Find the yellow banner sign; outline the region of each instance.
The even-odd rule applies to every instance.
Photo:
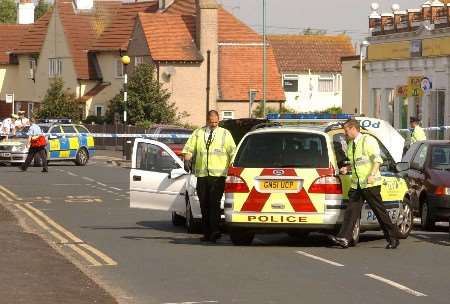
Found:
[[[424,76],[420,76],[418,77],[409,77],[408,81],[407,94],[408,97],[421,97],[424,95],[421,86],[421,81],[423,77]]]
[[[443,56],[450,55],[450,38],[435,38],[433,39],[424,39],[423,41],[423,45],[422,46],[423,50],[422,52],[423,56]]]
[[[373,44],[368,46],[368,60],[377,60],[398,59],[407,59],[411,57],[410,46],[410,41],[401,41],[403,42],[383,43],[377,44]]]

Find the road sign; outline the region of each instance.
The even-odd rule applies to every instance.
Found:
[[[7,93],[6,96],[5,101],[6,103],[10,103],[13,104],[14,102],[14,93],[10,94]]]

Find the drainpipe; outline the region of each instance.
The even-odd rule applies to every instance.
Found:
[[[209,111],[210,103],[210,60],[211,52],[209,49],[207,52],[207,76],[206,95],[206,118]]]

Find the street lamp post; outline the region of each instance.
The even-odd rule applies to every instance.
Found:
[[[363,48],[368,46],[369,44],[369,42],[364,40],[360,44],[360,66],[359,85],[359,114],[362,114],[363,98],[363,54]]]
[[[124,108],[123,119],[125,126],[127,123],[127,84],[128,80],[127,73],[127,67],[130,62],[130,57],[126,55],[125,55],[121,57],[121,59],[124,69],[124,82],[123,86],[124,94],[123,98],[124,102]]]
[[[266,59],[267,55],[266,44],[266,0],[263,0],[263,72],[262,97],[263,117],[264,119],[266,116],[266,82],[267,78],[266,73]]]

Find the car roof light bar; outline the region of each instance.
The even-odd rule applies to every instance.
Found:
[[[311,113],[305,114],[295,114],[287,113],[283,114],[275,113],[269,113],[267,116],[267,120],[275,122],[301,122],[305,123],[336,122],[344,121],[354,117],[352,114],[309,114]]]

